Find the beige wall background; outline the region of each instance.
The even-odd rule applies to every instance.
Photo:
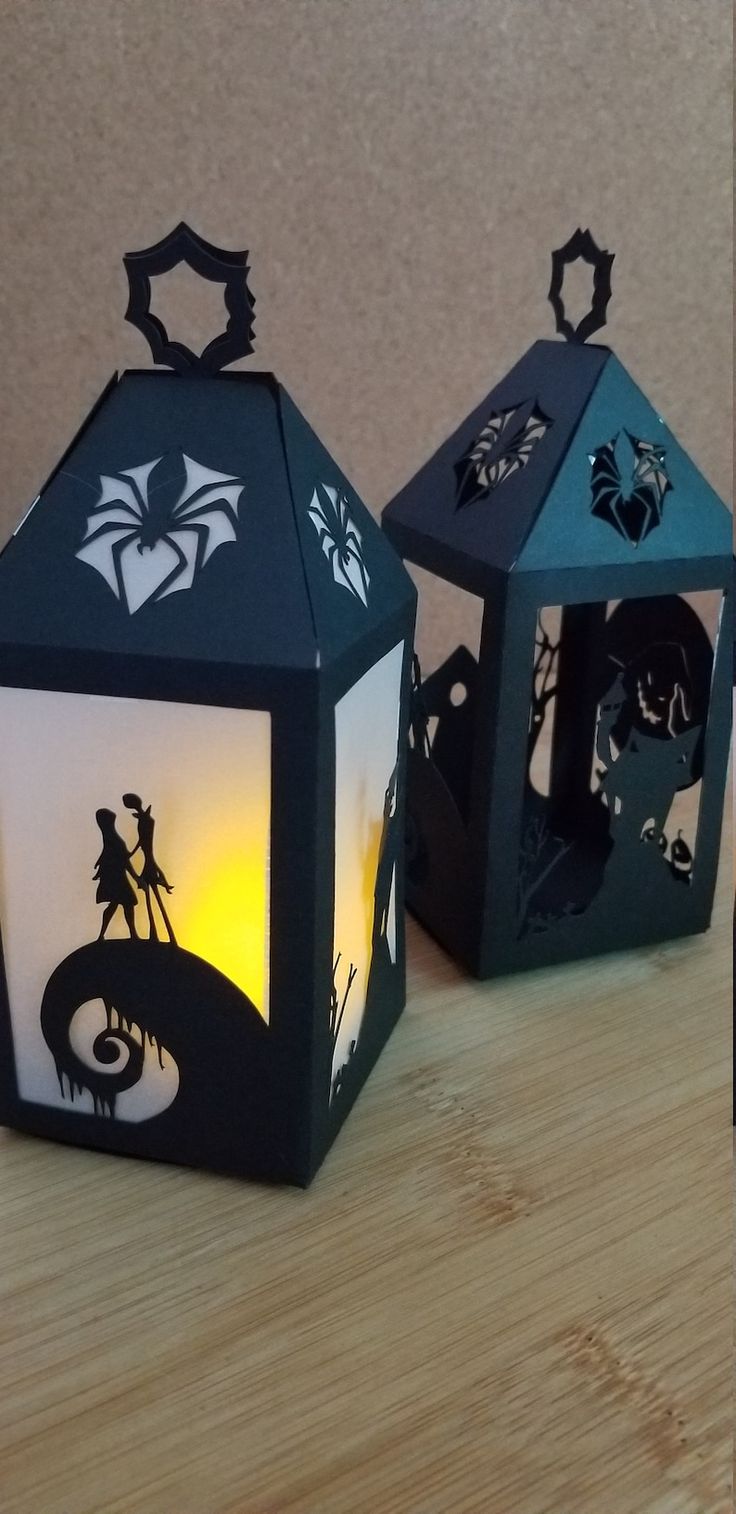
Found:
[[[149,349],[124,319],[123,251],[151,244],[183,216],[213,242],[250,249],[258,316],[256,366],[275,369],[375,512],[537,336],[552,334],[548,254],[580,223],[617,254],[608,338],[719,492],[730,489],[730,7],[726,0],[0,0],[0,194],[2,201],[0,305],[1,442],[0,537],[7,536],[115,367],[147,365]],[[184,278],[168,296],[181,330],[188,319],[195,337],[211,334],[211,303]],[[431,654],[448,598],[434,588],[424,599],[422,650]]]

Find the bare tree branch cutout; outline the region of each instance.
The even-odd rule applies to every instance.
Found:
[[[544,625],[541,610],[538,615],[532,695],[530,711],[528,762],[531,762],[545,720],[547,707],[556,694],[559,650],[559,641],[553,643]]]

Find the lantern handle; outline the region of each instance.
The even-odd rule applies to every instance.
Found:
[[[588,228],[584,231],[578,228],[564,246],[551,252],[552,274],[548,297],[555,313],[556,329],[570,342],[582,344],[594,332],[606,324],[606,313],[611,294],[611,270],[615,255],[598,247]],[[593,267],[593,294],[590,308],[575,328],[566,315],[562,295],[565,267],[581,259]]]
[[[180,373],[215,373],[224,366],[253,351],[254,298],[247,284],[249,269],[247,251],[229,251],[208,243],[182,221],[166,237],[151,247],[125,254],[123,260],[129,287],[129,298],[125,318],[146,336],[155,363],[168,365]],[[224,284],[223,296],[228,318],[224,331],[212,339],[201,354],[196,354],[183,343],[171,339],[163,323],[151,310],[151,279],[169,272],[182,262],[203,278]]]

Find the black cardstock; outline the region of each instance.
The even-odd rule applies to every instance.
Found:
[[[410,910],[454,957],[480,978],[703,931],[709,924],[716,878],[730,731],[731,517],[610,349],[583,343],[605,321],[613,256],[597,248],[589,232],[578,231],[554,256],[550,297],[564,342],[539,341],[384,509],[383,528],[403,557],[483,600],[483,621],[479,657],[462,646],[426,677],[414,662],[408,763],[407,900]],[[566,318],[563,296],[564,268],[579,256],[593,267],[592,308],[576,327]],[[678,793],[698,785],[696,832],[686,838],[676,818]],[[552,730],[547,789],[536,767],[545,721]],[[690,596],[708,591],[711,611],[707,627]]]
[[[266,1025],[240,988],[177,942],[177,879],[167,863],[167,839],[145,793],[112,798],[142,840],[127,880],[112,821],[102,811],[96,886],[102,936],[76,943],[51,974],[37,1008],[46,1051],[58,1077],[63,1103],[53,1108],[19,1097],[6,978],[0,970],[0,1119],[7,1125],[67,1142],[266,1180],[308,1184],[333,1141],[403,1008],[405,997],[403,846],[406,745],[416,593],[401,561],[283,387],[270,373],[219,373],[220,366],[252,349],[252,300],[246,284],[247,255],[213,248],[182,224],[158,246],[125,258],[130,284],[128,316],[149,339],[156,362],[170,362],[178,372],[129,371],[113,378],[0,559],[0,686],[267,711],[271,716],[270,1019]],[[372,954],[361,1030],[337,1079],[331,1062],[338,1028],[333,950],[335,875],[335,710],[338,699],[400,641],[404,648],[396,759],[376,878]],[[224,282],[227,330],[198,357],[172,339],[151,313],[151,280],[183,259],[205,277]],[[177,1062],[180,1090],[168,1108],[136,1125],[115,1118],[115,1099],[134,1080],[144,1054],[163,1056],[167,1050]],[[76,1008],[92,998],[104,1003],[108,1021],[87,1058],[80,1060],[68,1034]],[[386,947],[387,867],[395,886],[396,945],[393,961]],[[112,939],[104,932],[124,918],[135,923],[127,939]],[[151,579],[144,593],[138,584],[139,555]],[[142,889],[134,917],[127,888]]]

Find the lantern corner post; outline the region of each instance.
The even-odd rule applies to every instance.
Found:
[[[270,895],[270,1015],[269,1019],[271,1139],[274,1156],[274,1177],[306,1187],[314,1173],[312,1128],[314,1095],[313,1065],[315,1033],[320,1001],[328,986],[325,945],[325,910],[324,844],[326,792],[331,785],[323,767],[325,753],[321,682],[318,669],[297,669],[279,676],[272,701],[272,791]]]
[[[534,655],[539,609],[538,591],[532,576],[511,572],[503,577],[503,587],[486,600],[482,638],[481,664],[484,669],[484,704],[481,708],[475,757],[474,808],[471,830],[476,849],[472,864],[479,884],[479,916],[477,956],[472,969],[480,979],[488,979],[523,966],[518,949],[519,922],[518,917],[519,861],[523,845],[524,798],[527,781],[530,715],[534,678]]]

